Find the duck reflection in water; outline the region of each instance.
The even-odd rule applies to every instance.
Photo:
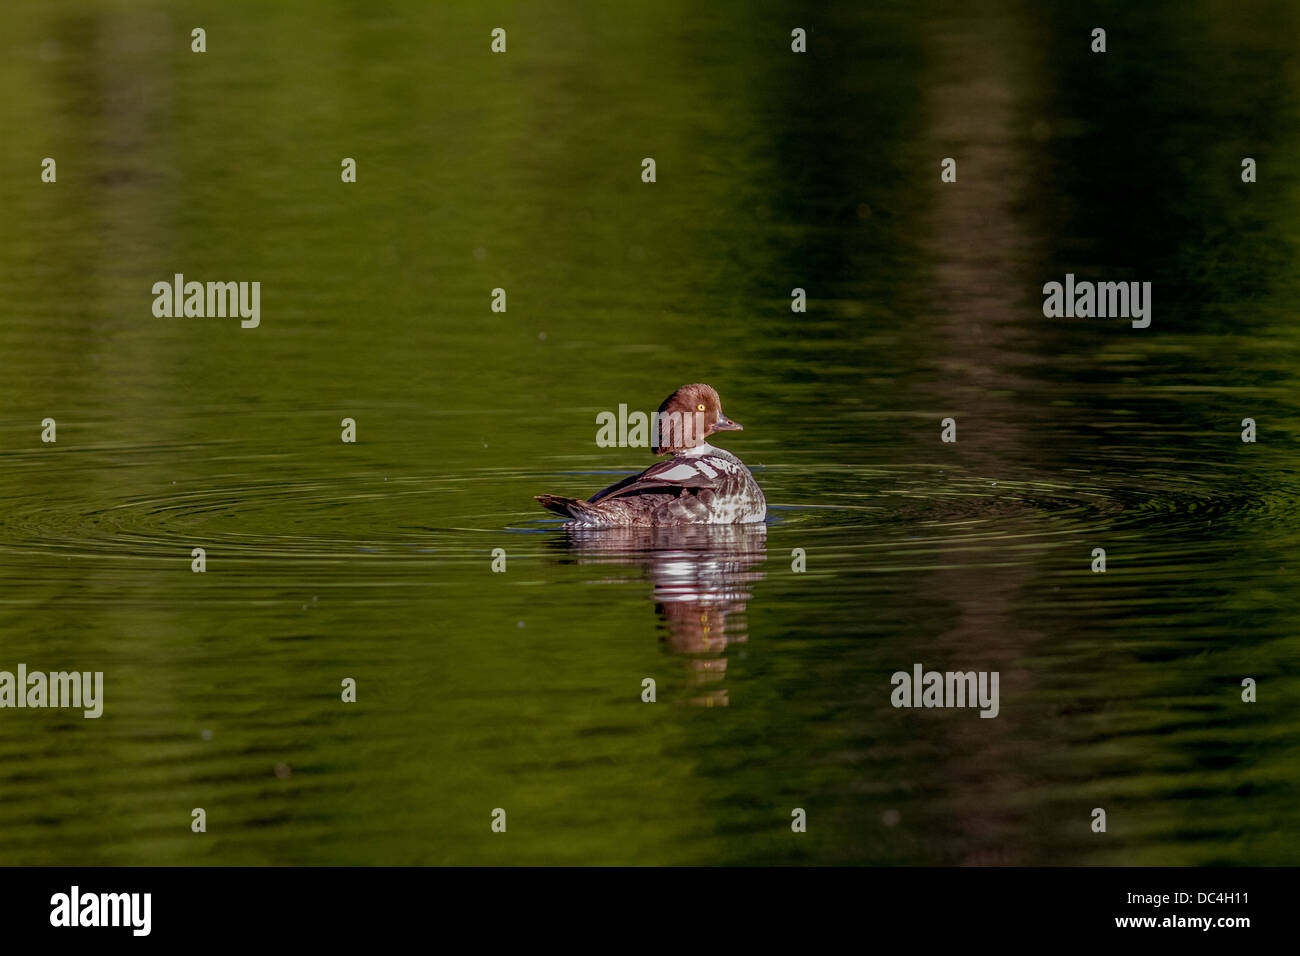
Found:
[[[756,567],[766,560],[766,526],[760,523],[748,525],[707,525],[680,527],[569,530],[555,543],[571,552],[579,564],[635,565],[642,567],[653,585],[652,600],[664,630],[663,640],[674,654],[688,655],[689,682],[699,691],[689,702],[704,706],[727,706],[727,689],[707,686],[725,679],[727,646],[747,640],[746,606],[752,595],[750,587],[766,575]]]

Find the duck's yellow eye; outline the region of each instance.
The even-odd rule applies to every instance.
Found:
[[[697,405],[697,410],[701,412],[705,412],[706,408],[705,404],[701,403]]]

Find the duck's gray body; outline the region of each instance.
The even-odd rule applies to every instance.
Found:
[[[552,495],[537,496],[537,500],[550,510],[571,519],[562,526],[567,529],[634,528],[712,524],[742,524],[763,522],[766,511],[765,497],[750,471],[738,457],[725,450],[704,444],[683,451],[603,490],[586,501]]]

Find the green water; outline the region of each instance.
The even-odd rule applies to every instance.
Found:
[[[1290,3],[989,4],[571,3],[147,3],[25,0],[6,6],[0,63],[0,669],[103,671],[105,713],[0,709],[0,864],[486,863],[1285,864],[1297,862],[1300,510],[1299,176],[1300,10]],[[718,439],[752,466],[772,508],[765,533],[565,537],[531,499],[537,492],[586,495],[652,461],[645,449],[597,447],[595,415],[620,405],[651,411],[675,386],[709,381],[746,431]],[[1043,317],[1041,287],[1065,276],[1153,282],[1153,323]],[[1001,673],[1000,713],[892,708],[890,674],[913,666]],[[154,317],[152,284],[178,273],[199,281],[261,281],[261,320]],[[808,28],[809,53],[790,53],[792,27]],[[1087,50],[1095,25],[1108,27],[1108,53]],[[958,182],[940,183],[939,159],[957,158]],[[495,26],[508,28],[508,53],[488,52]],[[1241,182],[1241,157],[1258,160],[1259,182]],[[189,52],[193,27],[207,29],[207,53]],[[807,289],[808,313],[791,313],[792,288]],[[357,159],[357,183],[340,182],[342,158]],[[1258,680],[1258,702],[1241,702],[1242,678]],[[940,442],[942,418],[957,420],[957,443]],[[57,183],[39,181],[45,156],[57,159]],[[1092,808],[1107,809],[1107,833],[1091,832]],[[207,810],[207,833],[190,832],[194,807]],[[807,810],[807,833],[790,832],[794,807]],[[657,182],[641,182],[642,158],[656,158]]]

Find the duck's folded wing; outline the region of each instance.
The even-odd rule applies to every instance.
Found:
[[[715,483],[718,473],[714,468],[702,469],[698,463],[687,459],[678,458],[659,462],[640,474],[622,480],[591,497],[589,501],[594,503],[604,499],[655,491],[671,491],[675,489],[711,489],[716,487]]]

